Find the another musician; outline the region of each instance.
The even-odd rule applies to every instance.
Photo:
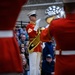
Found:
[[[56,56],[55,71],[55,75],[75,75],[75,59],[74,61],[75,57],[75,0],[63,0],[64,4],[64,8],[66,16],[64,17],[66,18],[57,19],[52,21],[48,29],[45,30],[41,32],[41,40],[44,41],[49,41],[53,36],[55,38],[56,44],[56,51],[55,52]]]
[[[42,48],[41,47],[41,43],[40,43],[34,48],[33,52],[29,52],[29,56],[30,70],[30,75],[38,75],[39,67],[40,62],[41,52]],[[27,25],[26,29],[28,33],[30,42],[31,42],[35,39],[38,34],[38,30],[36,30],[34,29],[36,25],[36,10],[34,10],[30,12],[29,11],[28,16],[30,20],[30,23]],[[36,28],[37,28],[37,27],[36,26]],[[36,41],[37,41],[37,40],[36,39]]]
[[[19,50],[18,44],[15,37],[14,36],[13,29],[15,25],[16,21],[21,10],[22,5],[26,3],[28,1],[26,0],[0,0],[0,75],[21,75],[19,74],[23,72],[22,63]]]

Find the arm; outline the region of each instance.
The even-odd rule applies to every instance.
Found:
[[[49,42],[51,39],[52,41],[52,39],[54,32],[54,22],[53,24],[54,20],[53,19],[55,18],[51,19],[51,21],[48,27],[41,31],[40,38],[41,41],[45,42]]]
[[[34,27],[30,24],[28,24],[26,28],[26,30],[29,36],[29,38],[33,38],[37,35],[37,31],[34,31]]]
[[[51,39],[52,38],[50,34],[50,30],[49,27],[41,31],[40,37],[41,41],[45,42],[49,42]]]

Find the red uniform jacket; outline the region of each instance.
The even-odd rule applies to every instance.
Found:
[[[22,72],[23,68],[22,70],[22,64],[20,56],[18,44],[15,38],[16,37],[8,38],[1,38],[0,36],[0,73],[10,73],[14,72],[14,73],[18,72]],[[11,30],[13,30],[14,27],[19,13],[21,9],[21,6],[27,1],[25,0],[0,0],[0,31],[8,30],[6,31]]]
[[[27,31],[29,36],[30,42],[37,36],[38,32],[34,31],[34,28],[35,24],[31,23],[29,23],[26,28]],[[34,52],[41,52],[42,49],[41,44],[41,42],[34,50]]]
[[[61,49],[62,50],[71,50],[69,51],[74,50],[75,50],[75,14],[66,14],[66,18],[59,19],[57,20],[53,20],[51,23],[49,28],[43,31],[42,30],[41,36],[41,40],[44,41],[49,41],[53,35],[53,37],[54,37],[56,41],[56,46],[57,44],[56,48],[57,50]],[[56,55],[56,59],[55,70],[55,75],[75,75],[75,55]]]

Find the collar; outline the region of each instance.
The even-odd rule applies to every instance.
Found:
[[[68,13],[67,15],[66,13],[66,18],[69,19],[75,20],[75,13]]]

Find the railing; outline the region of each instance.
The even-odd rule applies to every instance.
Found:
[[[16,26],[23,27],[21,26],[26,26],[28,23],[29,22],[21,21],[17,21],[16,24]]]

